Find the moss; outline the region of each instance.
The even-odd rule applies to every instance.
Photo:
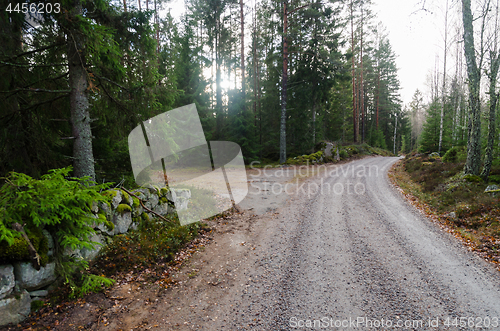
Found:
[[[111,198],[111,199],[115,197],[117,195],[118,191],[116,190],[108,190],[104,192],[103,195]]]
[[[160,196],[167,196],[167,195],[169,191],[170,190],[165,187],[162,187],[160,190]]]
[[[144,211],[141,215],[141,219],[146,222],[149,221],[149,215],[146,213]]]
[[[129,204],[130,195],[126,192],[124,190],[120,190],[122,194],[122,198],[123,196],[121,203]]]
[[[113,231],[114,229],[114,225],[115,227],[114,223],[107,220],[104,223],[108,230],[109,231]]]
[[[133,202],[132,207],[135,209],[139,208],[140,204],[140,202],[138,198],[134,197],[132,197]]]
[[[468,174],[463,177],[465,181],[479,183],[483,182],[482,178],[476,175],[474,175]]]
[[[163,196],[164,197],[162,197],[158,200],[163,204],[168,204],[168,200],[167,198]]]
[[[28,247],[28,243],[20,236],[14,239],[14,243],[10,245],[2,243],[0,246],[0,262],[30,261],[30,256]],[[25,230],[30,241],[41,258],[41,264],[44,265],[48,262],[48,240],[42,233],[41,229],[37,228],[30,229],[25,229]]]
[[[117,208],[116,207],[116,211],[122,214],[126,212],[131,212],[132,210],[132,209],[129,205],[125,204],[119,204]]]
[[[34,312],[35,312],[42,308],[45,304],[45,302],[41,300],[34,300],[32,301],[31,302],[31,311]]]

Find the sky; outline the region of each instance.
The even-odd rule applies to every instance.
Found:
[[[442,72],[443,68],[442,62],[444,49],[444,12],[432,4],[432,1],[424,1],[426,10],[422,10],[422,0],[373,0],[374,5],[373,9],[379,20],[386,27],[393,50],[397,57],[396,60],[401,87],[401,98],[406,105],[410,102],[417,87],[425,96],[428,92],[427,76],[434,71],[437,60],[439,72]],[[446,2],[441,1],[443,6]]]

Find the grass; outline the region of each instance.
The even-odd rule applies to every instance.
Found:
[[[391,172],[390,177],[403,191],[409,199],[436,219],[451,232],[464,241],[471,249],[476,251],[487,260],[499,265],[500,261],[500,197],[483,192],[488,185],[476,176],[464,176],[462,172],[464,162],[444,162],[439,158],[430,158],[426,155],[414,155],[408,157],[395,165]],[[500,167],[496,166],[492,169],[492,173],[500,173]]]

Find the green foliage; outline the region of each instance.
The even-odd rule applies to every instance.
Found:
[[[45,237],[40,234],[43,227],[54,237],[57,268],[58,273],[69,284],[78,289],[75,273],[81,273],[89,264],[83,260],[77,260],[62,253],[66,250],[72,250],[82,248],[92,249],[95,244],[90,241],[89,236],[95,232],[92,227],[95,223],[100,224],[104,223],[108,225],[103,216],[96,218],[92,217],[91,205],[95,202],[102,202],[107,203],[107,198],[98,192],[109,187],[111,183],[97,184],[86,178],[74,178],[66,179],[72,167],[52,170],[38,180],[27,175],[11,172],[0,189],[0,230],[2,246],[16,251],[19,257],[25,259],[25,255],[22,248],[25,243],[19,242],[20,234],[10,228],[16,222],[24,225],[27,233],[32,236],[34,245],[39,249],[41,254],[47,253],[47,245]],[[82,280],[85,285],[86,280],[85,276]]]
[[[346,149],[340,149],[339,151],[339,155],[341,159],[345,159],[349,157],[349,154]]]
[[[108,287],[114,284],[116,281],[112,279],[106,278],[107,277],[91,274],[87,274],[82,278],[82,282],[81,286],[72,286],[71,289],[70,298],[81,297],[89,293],[94,292],[98,292],[102,291],[104,287]]]
[[[491,175],[488,177],[488,181],[493,183],[500,184],[500,175]]]
[[[442,161],[448,163],[456,163],[458,158],[457,157],[458,152],[459,148],[455,146],[448,150],[444,155]]]

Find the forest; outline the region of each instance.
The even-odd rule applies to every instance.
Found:
[[[73,165],[75,177],[87,176],[100,182],[124,180],[133,185],[127,139],[129,132],[142,122],[158,114],[192,103],[196,104],[207,140],[227,140],[240,144],[247,165],[253,161],[285,163],[289,157],[312,153],[319,142],[364,143],[387,149],[395,154],[414,151],[443,154],[453,147],[461,148],[467,156],[464,172],[487,177],[498,152],[496,125],[498,92],[496,87],[500,56],[498,49],[498,1],[418,2],[421,11],[436,11],[442,16],[443,54],[436,54],[436,69],[428,74],[427,91],[416,90],[411,104],[402,105],[396,60],[386,29],[373,12],[373,3],[368,0],[344,0],[314,1],[284,0],[241,1],[231,0],[186,0],[183,15],[175,17],[166,9],[170,3],[160,0],[67,0],[25,3],[25,8],[6,2],[1,17],[0,89],[1,107],[0,136],[0,175],[15,171],[38,177],[52,169]],[[38,12],[37,5],[42,4],[43,13]]]
[[[236,142],[241,146],[245,161],[286,162],[287,158],[312,153],[319,142],[364,143],[394,151],[410,150],[411,137],[410,118],[402,106],[394,54],[385,29],[372,12],[370,1],[285,1],[187,0],[185,14],[175,19],[166,8],[167,3],[159,0],[118,1],[102,0],[63,0],[58,13],[55,1],[44,1],[46,12],[34,16],[13,5],[2,11],[0,39],[3,46],[0,55],[1,86],[0,173],[21,172],[37,178],[51,169],[73,165],[75,177],[89,176],[99,182],[124,180],[133,185],[127,141],[129,132],[143,121],[163,112],[192,103],[196,104],[207,140],[224,140]]]

